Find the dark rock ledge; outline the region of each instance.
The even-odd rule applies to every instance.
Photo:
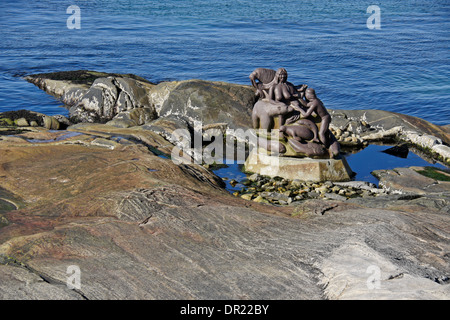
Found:
[[[224,83],[195,80],[152,84],[136,76],[83,72],[31,76],[27,78],[58,98],[69,108],[71,114],[66,124],[65,130],[49,130],[44,127],[43,114],[23,113],[20,118],[3,117],[0,135],[0,297],[4,299],[448,299],[450,295],[450,247],[448,241],[450,226],[449,185],[439,175],[428,177],[419,174],[420,167],[377,172],[380,182],[391,191],[375,197],[335,198],[309,198],[292,205],[276,206],[235,197],[224,190],[222,181],[201,165],[177,165],[169,159],[174,143],[167,139],[175,128],[191,128],[196,120],[219,129],[249,127],[253,93],[250,87]],[[349,147],[390,138],[416,145],[445,162],[449,139],[447,128],[435,126],[422,120],[393,113],[371,110],[334,110],[333,129]],[[67,268],[74,265],[81,269],[81,289],[67,289]],[[374,287],[369,277],[379,274]],[[18,125],[23,117],[29,126]],[[30,126],[32,116],[38,126]]]

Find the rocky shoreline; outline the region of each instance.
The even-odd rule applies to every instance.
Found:
[[[245,186],[241,190],[233,192],[234,196],[260,203],[269,203],[275,205],[297,205],[302,201],[309,199],[316,199],[346,201],[357,198],[377,197],[391,195],[402,195],[446,192],[450,191],[450,172],[431,167],[412,167],[408,168],[401,168],[393,170],[377,170],[371,173],[380,180],[380,184],[377,188],[375,184],[364,181],[335,182],[327,181],[323,183],[302,181],[297,179],[291,180],[279,177],[271,177],[254,174],[250,175],[249,178],[239,182],[233,179],[230,182],[232,186],[239,183]],[[441,177],[430,178],[430,175],[441,175]],[[400,183],[399,180],[398,175],[402,175]],[[428,177],[423,173],[429,173]]]
[[[224,182],[209,169],[199,164],[176,164],[169,158],[178,142],[173,136],[174,129],[193,130],[196,121],[202,121],[203,129],[210,128],[224,132],[229,128],[250,128],[254,92],[250,86],[193,80],[153,84],[137,76],[84,71],[31,75],[26,79],[61,100],[69,110],[69,118],[26,112],[0,113],[0,299],[11,299],[449,299],[450,283],[448,231],[450,227],[450,185],[447,172],[428,172],[423,168],[400,168],[375,172],[380,186],[356,181],[321,184],[250,175],[243,190],[234,196],[224,189]],[[377,110],[332,110],[332,129],[344,148],[358,148],[374,142],[406,144],[449,166],[449,126],[440,127],[414,117]],[[74,265],[81,269],[81,289],[69,289],[66,284],[68,267]],[[367,286],[368,270],[372,265],[381,271],[378,290]]]
[[[81,122],[96,123],[103,123],[122,128],[143,125],[170,140],[173,130],[183,128],[192,130],[195,121],[201,121],[204,126],[214,126],[225,133],[226,128],[251,128],[250,113],[255,100],[253,87],[221,82],[211,82],[200,80],[172,81],[155,84],[135,75],[126,75],[80,70],[45,74],[28,75],[25,79],[59,99],[69,111],[69,120],[63,116],[50,117],[39,115],[48,122],[39,124],[53,129]],[[450,165],[450,125],[441,127],[415,117],[379,110],[331,110],[332,120],[330,129],[343,147],[362,147],[373,142],[384,142],[407,143],[411,147],[417,148],[432,158]],[[27,124],[24,118],[12,121],[21,120],[22,124]]]
[[[234,196],[238,196],[244,199],[262,203],[269,203],[277,205],[295,205],[300,201],[308,199],[324,199],[344,201],[357,197],[374,197],[389,194],[390,192],[371,183],[362,181],[336,182],[327,181],[323,183],[301,181],[297,179],[293,180],[286,179],[279,177],[274,178],[257,174],[254,174],[240,183],[246,186],[240,190],[233,193]]]

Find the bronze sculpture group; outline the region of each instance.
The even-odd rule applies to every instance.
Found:
[[[259,99],[254,106],[252,114],[253,128],[258,130],[259,145],[268,150],[286,156],[320,158],[337,158],[340,153],[339,143],[329,129],[331,117],[321,100],[316,95],[316,91],[306,85],[296,86],[287,81],[287,72],[283,67],[277,70],[258,68],[251,73],[249,77]],[[275,129],[279,129],[279,135],[274,138],[270,133]]]

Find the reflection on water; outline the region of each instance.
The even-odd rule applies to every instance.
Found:
[[[234,187],[231,183],[232,179],[239,182],[245,179],[248,175],[242,172],[243,164],[239,164],[235,161],[230,164],[231,160],[227,160],[227,166],[212,171],[217,175],[222,178],[227,178],[223,181],[226,183],[226,189],[230,192],[232,192],[240,190],[245,186],[238,182]]]
[[[360,181],[366,181],[378,185],[378,180],[370,173],[375,170],[386,169],[392,169],[400,167],[419,166],[431,166],[446,169],[446,167],[438,163],[430,163],[417,155],[410,150],[405,158],[399,157],[383,152],[391,147],[391,146],[371,144],[361,151],[351,154],[344,155],[351,169],[356,173],[355,180]]]

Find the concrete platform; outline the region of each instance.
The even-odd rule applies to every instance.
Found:
[[[298,179],[304,181],[322,182],[327,181],[347,181],[351,180],[352,171],[349,166],[345,158],[339,159],[318,159],[304,158],[284,157],[272,156],[260,149],[257,151],[252,151],[248,157],[244,165],[244,170],[247,172],[257,173],[262,175],[282,177],[288,179]]]

